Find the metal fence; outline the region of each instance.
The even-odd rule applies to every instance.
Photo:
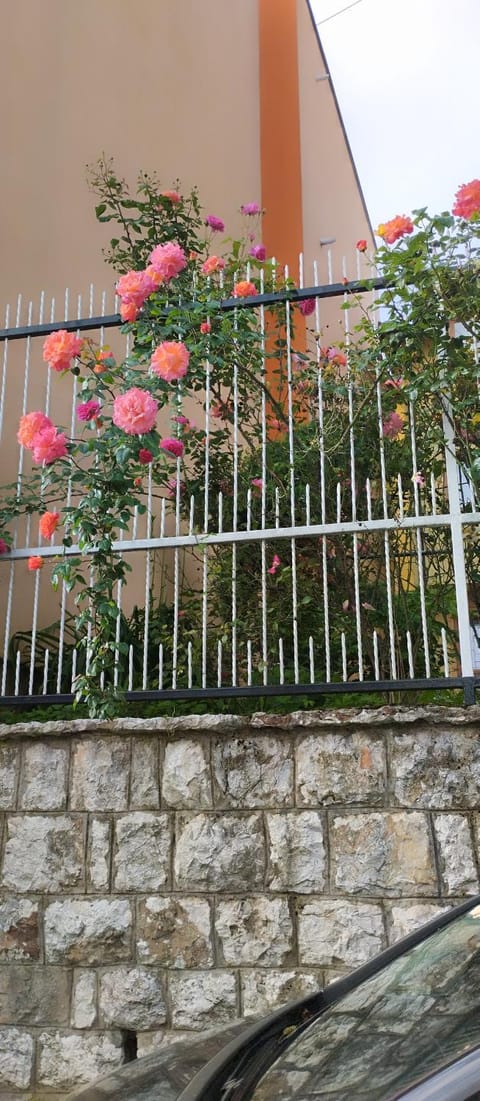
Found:
[[[418,430],[418,410],[410,403],[403,411],[404,431],[391,441],[385,427],[393,394],[380,379],[366,396],[343,366],[344,396],[341,408],[328,380],[333,361],[347,359],[354,328],[351,303],[365,288],[358,278],[345,286],[345,278],[320,285],[316,268],[308,286],[294,292],[291,287],[243,301],[224,299],[219,310],[254,309],[263,357],[259,390],[249,398],[234,366],[228,391],[218,395],[211,365],[206,361],[204,388],[194,404],[185,396],[186,421],[195,423],[195,448],[204,448],[204,486],[189,494],[187,469],[177,459],[170,483],[156,484],[151,472],[144,484],[145,512],[136,511],[130,532],[119,535],[115,548],[134,565],[131,585],[117,585],[119,649],[111,682],[130,700],[380,692],[433,688],[463,688],[465,704],[474,702],[477,679],[476,547],[480,514],[474,511],[454,453],[447,409],[440,410],[445,435],[442,461],[428,470]],[[77,547],[37,538],[34,518],[17,521],[12,551],[0,557],[0,701],[8,706],[72,701],[76,677],[89,655],[76,636],[74,599],[64,587],[53,593],[47,571],[28,573],[26,561],[33,554],[50,561],[61,554],[79,554]],[[41,357],[42,337],[60,327],[113,341],[119,356],[129,348],[115,308],[108,313],[105,295],[98,310],[92,290],[87,311],[79,300],[72,319],[68,303],[51,307],[46,323],[44,300],[34,324],[32,307],[5,320],[0,396],[1,481],[19,484],[29,459],[15,442],[19,415],[40,408],[74,432],[78,380],[70,374],[55,389]],[[282,308],[286,384],[274,401],[262,379],[269,379],[269,310]],[[305,299],[316,301],[305,332],[294,336],[293,314]],[[229,426],[224,466],[213,458],[218,420]],[[247,401],[258,401],[256,443],[246,440]],[[304,374],[307,357],[318,365],[314,383]],[[280,424],[273,405],[283,410]]]

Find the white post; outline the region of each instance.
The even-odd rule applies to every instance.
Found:
[[[462,520],[458,475],[458,466],[455,449],[453,424],[450,404],[447,398],[443,398],[443,416],[442,414],[445,445],[446,469],[454,572],[461,671],[462,678],[474,678],[470,639],[470,621],[464,549],[464,534]],[[473,686],[464,685],[464,698],[466,703],[475,703]]]

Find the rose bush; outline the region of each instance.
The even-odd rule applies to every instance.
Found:
[[[118,220],[122,235],[112,239],[110,258],[118,273],[116,288],[120,301],[120,316],[134,336],[133,353],[121,364],[107,350],[60,328],[45,339],[43,357],[51,371],[76,374],[80,400],[75,410],[82,433],[73,438],[40,410],[23,415],[18,430],[18,442],[30,451],[37,470],[23,478],[20,493],[7,497],[2,511],[5,525],[19,513],[40,511],[39,534],[49,539],[57,528],[65,549],[77,544],[80,552],[55,561],[51,580],[75,591],[78,610],[76,625],[80,647],[89,651],[76,682],[76,699],[87,702],[92,714],[112,711],[112,668],[126,646],[116,638],[120,612],[115,599],[118,583],[124,582],[130,565],[114,549],[115,540],[128,529],[136,509],[145,513],[145,465],[150,471],[155,497],[176,498],[188,481],[189,489],[204,492],[205,458],[201,447],[206,433],[181,412],[185,394],[203,392],[207,362],[211,373],[209,386],[212,401],[230,400],[233,365],[238,372],[237,399],[246,407],[246,396],[266,391],[260,335],[254,317],[219,314],[219,298],[233,294],[237,275],[250,264],[249,279],[239,284],[244,293],[258,294],[261,271],[269,271],[262,258],[249,256],[249,240],[225,242],[222,256],[210,255],[210,235],[223,233],[224,222],[214,214],[203,219],[196,193],[184,197],[179,190],[161,191],[153,178],[141,176],[137,198],[132,200],[109,164],[101,163],[91,176],[100,201],[95,210],[100,221]],[[225,422],[212,433],[210,462],[213,479],[221,468],[224,479],[231,474],[232,450],[230,427]],[[258,405],[241,423],[243,439],[258,432]],[[37,554],[28,561],[30,570],[41,569],[45,560]],[[250,219],[261,210],[255,203],[247,206]],[[165,431],[166,418],[172,429]]]
[[[346,306],[359,308],[361,318],[348,348],[330,343],[315,327],[315,299],[298,303],[299,333],[307,329],[290,361],[286,342],[284,305],[269,308],[267,343],[256,312],[240,302],[275,284],[263,245],[252,246],[249,232],[242,241],[226,241],[220,254],[210,253],[210,236],[224,232],[224,222],[215,215],[203,216],[196,192],[184,197],[179,189],[162,191],[152,177],[142,176],[134,199],[109,165],[102,162],[92,175],[98,220],[119,225],[107,257],[117,271],[121,318],[134,340],[127,360],[117,363],[109,350],[60,329],[46,338],[43,356],[50,370],[77,374],[81,434],[73,437],[38,409],[21,417],[17,438],[39,468],[22,480],[20,491],[5,495],[0,553],[8,552],[7,524],[22,512],[40,513],[39,530],[45,539],[60,531],[64,548],[79,547],[53,564],[52,581],[76,592],[76,633],[84,652],[76,682],[76,700],[86,701],[92,714],[111,714],[116,706],[113,671],[130,653],[116,596],[118,584],[126,582],[129,564],[115,549],[115,540],[129,530],[135,510],[145,512],[145,475],[147,471],[154,501],[163,496],[182,518],[195,500],[197,531],[216,528],[221,499],[223,530],[246,528],[254,516],[267,527],[305,522],[307,485],[309,514],[333,523],[356,515],[368,480],[370,513],[383,516],[382,484],[393,508],[398,475],[403,479],[405,510],[418,502],[443,469],[444,416],[449,413],[458,460],[475,491],[480,484],[480,442],[475,344],[480,336],[478,292],[480,181],[460,187],[452,213],[431,218],[424,209],[381,224],[375,263],[386,283],[370,308],[353,286],[345,285]],[[236,629],[249,644],[258,677],[290,618],[300,583],[296,615],[300,645],[285,642],[285,659],[296,645],[301,676],[309,678],[308,638],[329,630],[334,679],[344,675],[344,649],[358,644],[354,574],[361,558],[361,602],[367,671],[377,662],[385,676],[388,665],[388,593],[379,535],[369,534],[355,547],[338,537],[298,540],[295,555],[287,553],[285,540],[271,541],[263,559],[258,546],[219,546],[211,550],[209,630],[229,660],[231,647],[224,625],[232,619],[232,574],[237,571]],[[406,585],[405,543],[398,542],[393,593],[398,631],[413,630],[421,615],[414,583]],[[429,553],[441,573],[446,625],[451,613],[448,543],[434,533]],[[186,589],[183,606],[185,637],[195,640],[195,617],[200,614],[195,586]],[[267,654],[257,615],[267,579],[270,641]],[[288,410],[294,427],[294,468],[300,492],[292,505]],[[198,426],[183,411],[185,398],[194,398],[201,413]],[[318,588],[329,582],[331,627]],[[259,203],[246,203],[241,211],[249,220],[261,214]],[[415,457],[409,442],[413,416],[418,430]],[[469,548],[471,576],[480,571],[475,549]],[[221,299],[237,299],[240,309],[220,309]],[[246,659],[237,659],[240,682],[247,677]],[[28,569],[39,570],[46,560],[33,555]],[[290,310],[290,331],[295,348],[295,310]],[[355,432],[355,467],[352,471],[351,432]],[[462,336],[452,328],[456,319],[463,323]],[[368,244],[362,238],[355,246],[364,253]],[[374,631],[380,652],[371,651]]]

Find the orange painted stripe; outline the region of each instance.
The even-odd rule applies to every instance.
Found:
[[[288,264],[292,274],[296,275],[298,267],[298,255],[303,247],[301,152],[297,38],[297,0],[258,0],[259,30],[261,175],[262,205],[266,212],[263,219],[263,240],[269,256],[275,255],[281,264]]]
[[[298,257],[303,248],[303,212],[298,58],[297,43],[297,0],[258,0],[259,38],[260,154],[262,205],[265,211],[262,221],[262,237],[269,258],[275,256],[281,267],[288,265],[290,277],[298,279]],[[286,364],[275,357],[276,341],[285,337],[274,316],[266,315],[266,350],[272,357],[267,360],[269,386],[276,402],[285,409],[286,403]],[[298,350],[305,350],[305,323],[298,310],[295,314],[295,345]],[[268,418],[273,422],[268,436],[275,438],[283,433],[272,426],[279,414],[274,404],[268,405]]]

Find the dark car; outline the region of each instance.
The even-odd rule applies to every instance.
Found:
[[[392,1101],[399,1098],[412,1101],[480,1101],[480,896],[440,916],[343,980],[252,1025],[240,1021],[219,1033],[200,1036],[196,1043],[174,1045],[164,1054],[158,1053],[132,1063],[115,1074],[70,1096],[87,1101],[184,1101]]]

